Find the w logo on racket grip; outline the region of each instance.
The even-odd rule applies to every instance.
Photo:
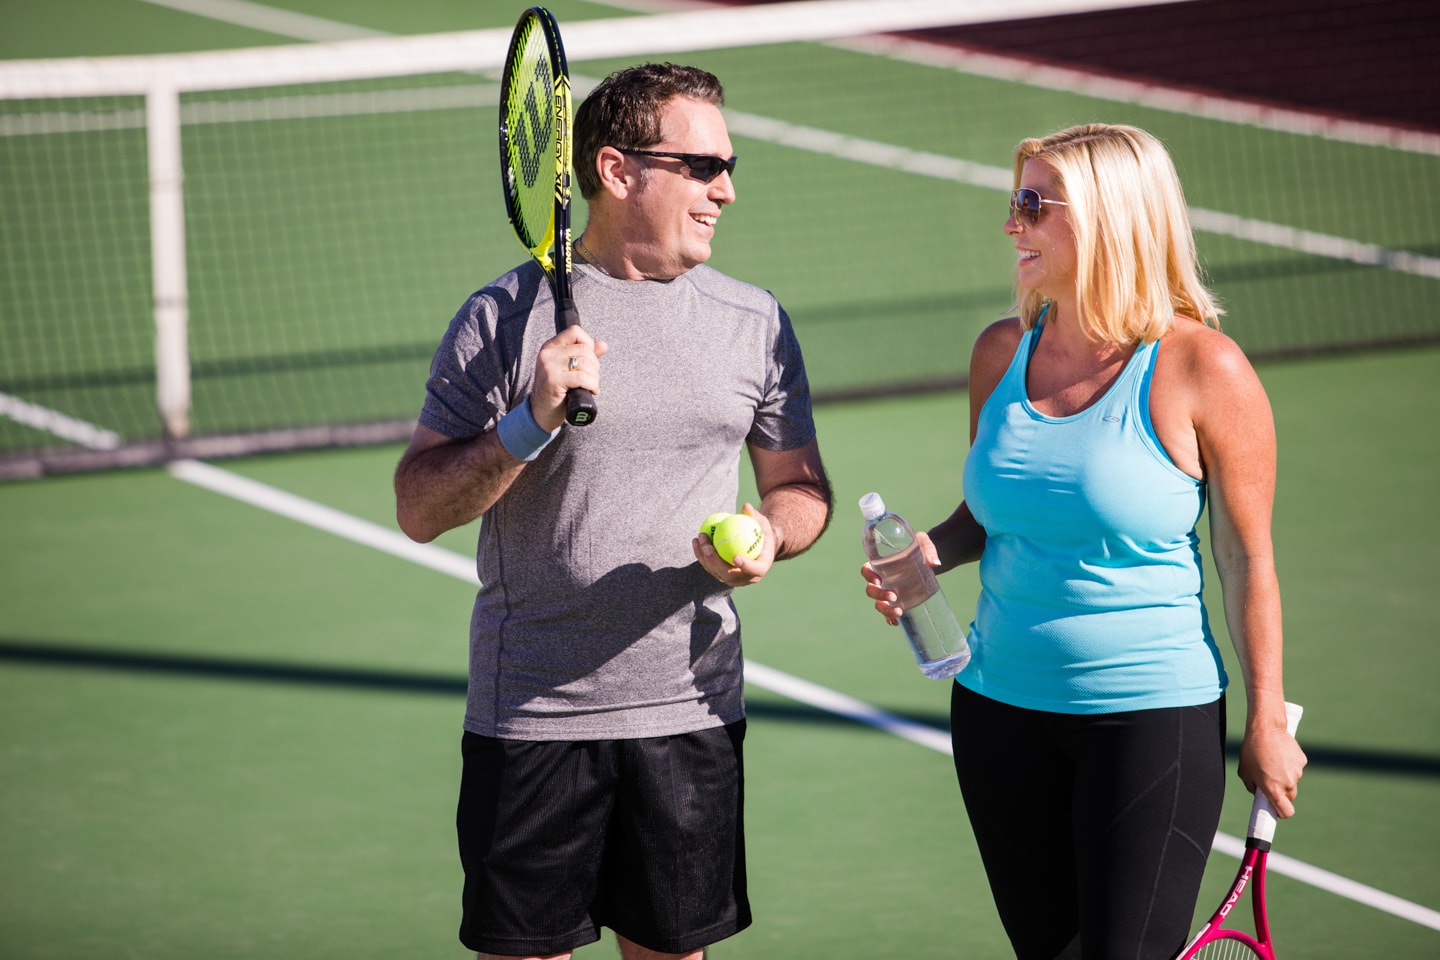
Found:
[[[537,64],[535,81],[527,89],[524,106],[524,120],[528,121],[528,129],[517,130],[513,142],[519,159],[521,175],[527,188],[533,188],[538,180],[541,161],[552,148],[551,139],[554,129],[554,118],[548,104],[542,109],[536,91],[548,87],[549,81],[548,69],[542,64]]]

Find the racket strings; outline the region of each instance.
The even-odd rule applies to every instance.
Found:
[[[542,170],[547,159],[553,159],[553,151],[548,149],[553,137],[554,113],[553,104],[547,99],[543,104],[537,91],[542,89],[539,82],[532,82],[527,88],[522,116],[518,120],[520,127],[512,141],[516,151],[523,182],[528,190],[533,190],[541,181]],[[537,71],[546,72],[543,64],[536,64]],[[548,82],[547,76],[543,82]]]
[[[507,194],[511,218],[525,246],[549,263],[548,249],[554,238],[553,212],[557,166],[555,135],[556,106],[553,73],[543,32],[536,21],[531,21],[526,32],[518,41],[519,56],[511,63],[506,85],[504,154]]]
[[[1271,956],[1258,950],[1249,941],[1221,932],[1218,938],[1205,943],[1189,956],[1195,960],[1259,960],[1272,960]]]

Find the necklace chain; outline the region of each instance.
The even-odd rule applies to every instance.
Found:
[[[585,243],[582,235],[574,242],[574,249],[581,255],[582,259],[594,266],[607,276],[612,276],[608,270],[604,267]]]

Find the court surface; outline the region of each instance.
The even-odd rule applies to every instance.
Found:
[[[400,447],[386,446],[0,483],[0,955],[25,959],[90,957],[457,957],[459,874],[452,833],[475,527],[449,533],[430,549],[406,546],[394,527],[390,477]],[[858,497],[873,489],[919,525],[937,522],[959,501],[967,401],[963,391],[897,399],[825,404],[817,412],[822,450],[836,487],[836,520],[817,547],[739,595],[749,669],[746,809],[755,927],[711,950],[713,958],[1005,957],[1006,953],[946,754],[947,686],[920,677],[899,636],[872,613],[861,589]],[[1286,617],[1288,695],[1308,708],[1300,737],[1311,758],[1295,819],[1280,824],[1269,890],[1272,925],[1284,958],[1440,956],[1440,828],[1440,713],[1434,545],[1440,537],[1433,501],[1440,458],[1440,348],[1261,363],[1281,439],[1275,532]],[[107,21],[108,4],[59,0],[9,33],[4,56],[126,53],[278,43],[276,35],[138,1]],[[519,12],[502,5],[416,2],[404,6],[312,1],[289,9],[392,33],[506,25]],[[958,371],[985,307],[955,304],[957,334],[936,350]],[[1222,837],[1200,900],[1206,913],[1235,869]],[[1250,798],[1232,776],[1221,832],[1242,836]],[[978,584],[969,568],[941,581],[963,618],[971,613]],[[608,16],[603,7],[556,4],[557,12]],[[765,266],[732,254],[741,277]],[[1239,695],[1230,703],[1233,732],[1244,718]],[[579,950],[579,957],[614,955],[606,944]]]

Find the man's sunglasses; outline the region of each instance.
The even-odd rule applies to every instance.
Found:
[[[1068,206],[1067,202],[1043,198],[1038,192],[1030,188],[1021,188],[1014,191],[1010,197],[1010,211],[1012,216],[1029,226],[1033,226],[1037,224],[1042,211],[1042,204],[1050,204]]]
[[[668,152],[621,148],[615,148],[625,155],[675,159],[682,161],[686,164],[691,177],[705,183],[711,182],[723,173],[733,174],[739,157],[733,155],[727,159],[710,155]]]

